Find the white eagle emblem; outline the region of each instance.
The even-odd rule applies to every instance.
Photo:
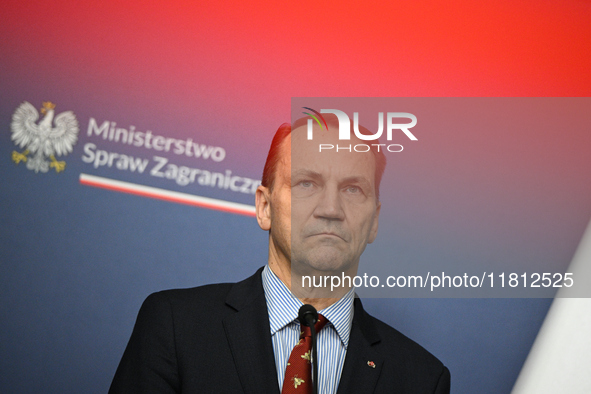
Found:
[[[45,116],[38,124],[39,113],[33,105],[26,101],[14,111],[11,125],[12,139],[17,146],[25,149],[21,154],[13,150],[12,157],[13,161],[18,164],[22,161],[27,163],[27,168],[36,172],[46,172],[51,168],[55,168],[57,174],[65,169],[65,161],[56,161],[55,156],[66,155],[71,152],[78,138],[79,126],[78,122],[72,111],[65,111],[54,117],[55,104],[48,102],[44,102],[40,112]],[[50,163],[45,159],[50,158]]]

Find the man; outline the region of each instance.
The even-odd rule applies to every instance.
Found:
[[[368,315],[350,287],[343,286],[333,290],[304,283],[306,277],[344,274],[354,277],[363,250],[377,235],[380,206],[378,189],[386,159],[378,152],[317,152],[319,143],[336,144],[335,122],[330,120],[328,130],[314,126],[314,145],[307,140],[305,119],[295,123],[292,131],[290,125],[282,125],[274,137],[264,170],[262,184],[256,192],[256,216],[261,228],[269,232],[269,264],[247,280],[234,284],[219,284],[190,289],[165,291],[151,295],[142,306],[131,338],[111,386],[111,393],[190,393],[195,392],[248,393],[306,392],[311,388],[309,375],[294,373],[294,360],[304,358],[294,354],[306,338],[296,318],[299,308],[305,302],[319,310],[324,327],[318,332],[318,393],[449,393],[449,371],[434,357],[421,347],[392,328]]]

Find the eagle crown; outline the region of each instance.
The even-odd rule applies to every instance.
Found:
[[[45,115],[48,110],[52,110],[55,108],[55,104],[50,101],[46,101],[48,102],[43,102],[43,106],[40,110],[41,114]]]

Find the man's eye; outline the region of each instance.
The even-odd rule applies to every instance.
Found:
[[[302,181],[298,184],[301,186],[305,188],[308,188],[313,186],[313,183],[310,181]]]
[[[346,189],[347,192],[350,193],[354,194],[361,193],[361,188],[357,186],[348,186]]]

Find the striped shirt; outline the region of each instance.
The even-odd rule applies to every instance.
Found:
[[[354,289],[351,289],[347,294],[334,304],[318,312],[328,319],[327,325],[318,333],[317,342],[319,383],[318,388],[318,394],[331,394],[337,392],[346,354],[351,329],[353,314]],[[262,273],[262,280],[269,316],[271,334],[277,374],[280,391],[282,387],[287,363],[292,350],[299,340],[300,336],[300,324],[297,318],[299,310],[303,303],[293,295],[287,287],[272,271],[267,264]]]

